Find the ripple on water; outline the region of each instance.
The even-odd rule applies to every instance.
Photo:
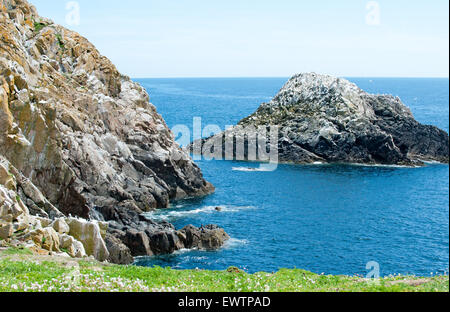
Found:
[[[316,164],[305,166],[281,165],[274,171],[258,172],[259,165],[255,163],[216,161],[198,161],[206,179],[216,186],[216,193],[208,197],[174,203],[174,208],[149,214],[150,218],[170,221],[178,228],[190,224],[197,225],[215,223],[223,227],[230,236],[239,240],[231,240],[228,246],[216,252],[184,251],[168,256],[141,260],[142,265],[159,265],[182,269],[202,269],[223,270],[230,266],[245,267],[251,272],[262,271],[275,271],[282,267],[306,269],[317,273],[336,274],[367,274],[366,265],[369,261],[379,262],[382,276],[397,273],[423,275],[448,270],[449,256],[449,166],[430,163],[421,168]],[[204,124],[218,124],[223,130],[225,125],[232,125],[255,111],[262,102],[276,94],[287,78],[267,79],[150,79],[141,81],[152,95],[152,100],[170,127],[181,124],[192,125],[193,117],[201,117]],[[371,93],[395,94],[401,97],[421,123],[435,125],[448,131],[448,79],[369,79],[350,79],[363,89]],[[218,205],[225,208],[219,213],[215,209]]]

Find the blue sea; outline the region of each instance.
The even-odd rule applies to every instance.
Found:
[[[190,224],[198,226],[213,223],[222,226],[232,238],[223,249],[215,252],[197,251],[182,251],[173,255],[138,259],[136,265],[171,267],[177,269],[199,269],[222,270],[235,265],[251,273],[259,271],[271,272],[283,268],[298,268],[325,274],[367,275],[369,269],[365,266],[370,262],[378,262],[381,276],[393,274],[413,274],[426,276],[448,272],[449,260],[449,165],[431,164],[423,168],[340,165],[280,165],[276,171],[270,172],[246,170],[259,166],[255,163],[197,160],[207,180],[216,185],[216,193],[208,197],[177,202],[169,209],[152,213],[151,217],[157,220],[168,220],[180,228]],[[268,102],[289,78],[244,78],[206,79],[136,79],[150,94],[151,100],[171,128],[178,124],[192,127],[194,117],[201,117],[203,126],[210,124],[218,125],[223,129],[254,112],[262,102]],[[347,78],[366,91],[378,94],[391,94],[399,96],[420,122],[437,126],[449,132],[449,79],[413,79]],[[221,212],[215,211],[216,206],[224,207]]]

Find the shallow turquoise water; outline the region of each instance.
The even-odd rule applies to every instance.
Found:
[[[262,271],[274,271],[280,268],[303,268],[317,273],[336,274],[367,274],[366,264],[370,261],[379,262],[381,276],[395,273],[425,275],[449,270],[449,169],[447,165],[430,165],[424,168],[373,167],[342,165],[281,165],[273,172],[248,171],[244,168],[259,166],[250,162],[198,161],[206,178],[217,187],[216,193],[203,199],[196,199],[174,203],[172,209],[157,212],[151,216],[156,219],[168,220],[178,227],[215,223],[225,228],[232,238],[225,248],[216,252],[187,251],[168,256],[139,259],[136,264],[169,266],[175,268],[225,269],[230,266],[238,266],[251,272]],[[288,78],[243,79],[137,79],[150,93],[152,100],[170,127],[182,123],[192,128],[192,117],[202,117],[203,125],[216,124],[223,128],[236,122],[255,111],[261,102],[270,101]],[[421,122],[438,126],[449,131],[449,100],[448,79],[383,79],[351,78],[363,89],[372,93],[387,93],[400,96]],[[225,207],[222,212],[214,211],[215,206]]]

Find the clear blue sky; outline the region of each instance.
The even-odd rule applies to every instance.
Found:
[[[288,0],[136,0],[123,1],[113,0],[79,0],[80,14],[80,24],[69,26],[66,22],[66,1],[42,0],[30,0],[37,8],[40,14],[80,33],[96,45],[100,52],[111,59],[122,73],[135,77],[229,77],[290,76],[295,73],[312,71],[340,76],[381,77],[448,77],[449,63],[449,4],[447,0],[377,0],[379,6],[379,25],[371,25],[366,22],[368,14],[376,12],[366,8],[367,0],[322,0],[310,1]]]

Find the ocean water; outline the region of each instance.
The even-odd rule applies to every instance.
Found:
[[[270,172],[247,170],[259,166],[254,163],[203,160],[197,162],[202,169],[206,178],[216,186],[216,193],[204,198],[174,202],[171,208],[152,213],[151,217],[158,220],[168,220],[180,228],[188,224],[197,225],[215,223],[225,228],[232,238],[223,249],[214,252],[198,251],[182,251],[172,255],[137,259],[136,265],[170,267],[178,269],[202,269],[223,270],[231,266],[237,266],[249,272],[276,271],[281,268],[299,268],[318,273],[333,274],[367,275],[367,263],[375,260],[379,265],[381,275],[404,274],[428,275],[449,272],[449,165],[431,164],[423,168],[338,165],[280,165],[276,171]],[[203,126],[214,123],[222,128],[235,124],[241,119],[254,112],[262,102],[269,101],[286,82],[288,78],[232,79],[135,79],[150,92],[152,102],[163,116],[169,126],[184,125],[192,128],[193,117],[201,117]],[[414,79],[348,78],[370,93],[385,93],[398,95],[411,110],[420,122],[437,126],[449,132],[449,79]],[[220,213],[214,210],[217,205],[224,208]]]

